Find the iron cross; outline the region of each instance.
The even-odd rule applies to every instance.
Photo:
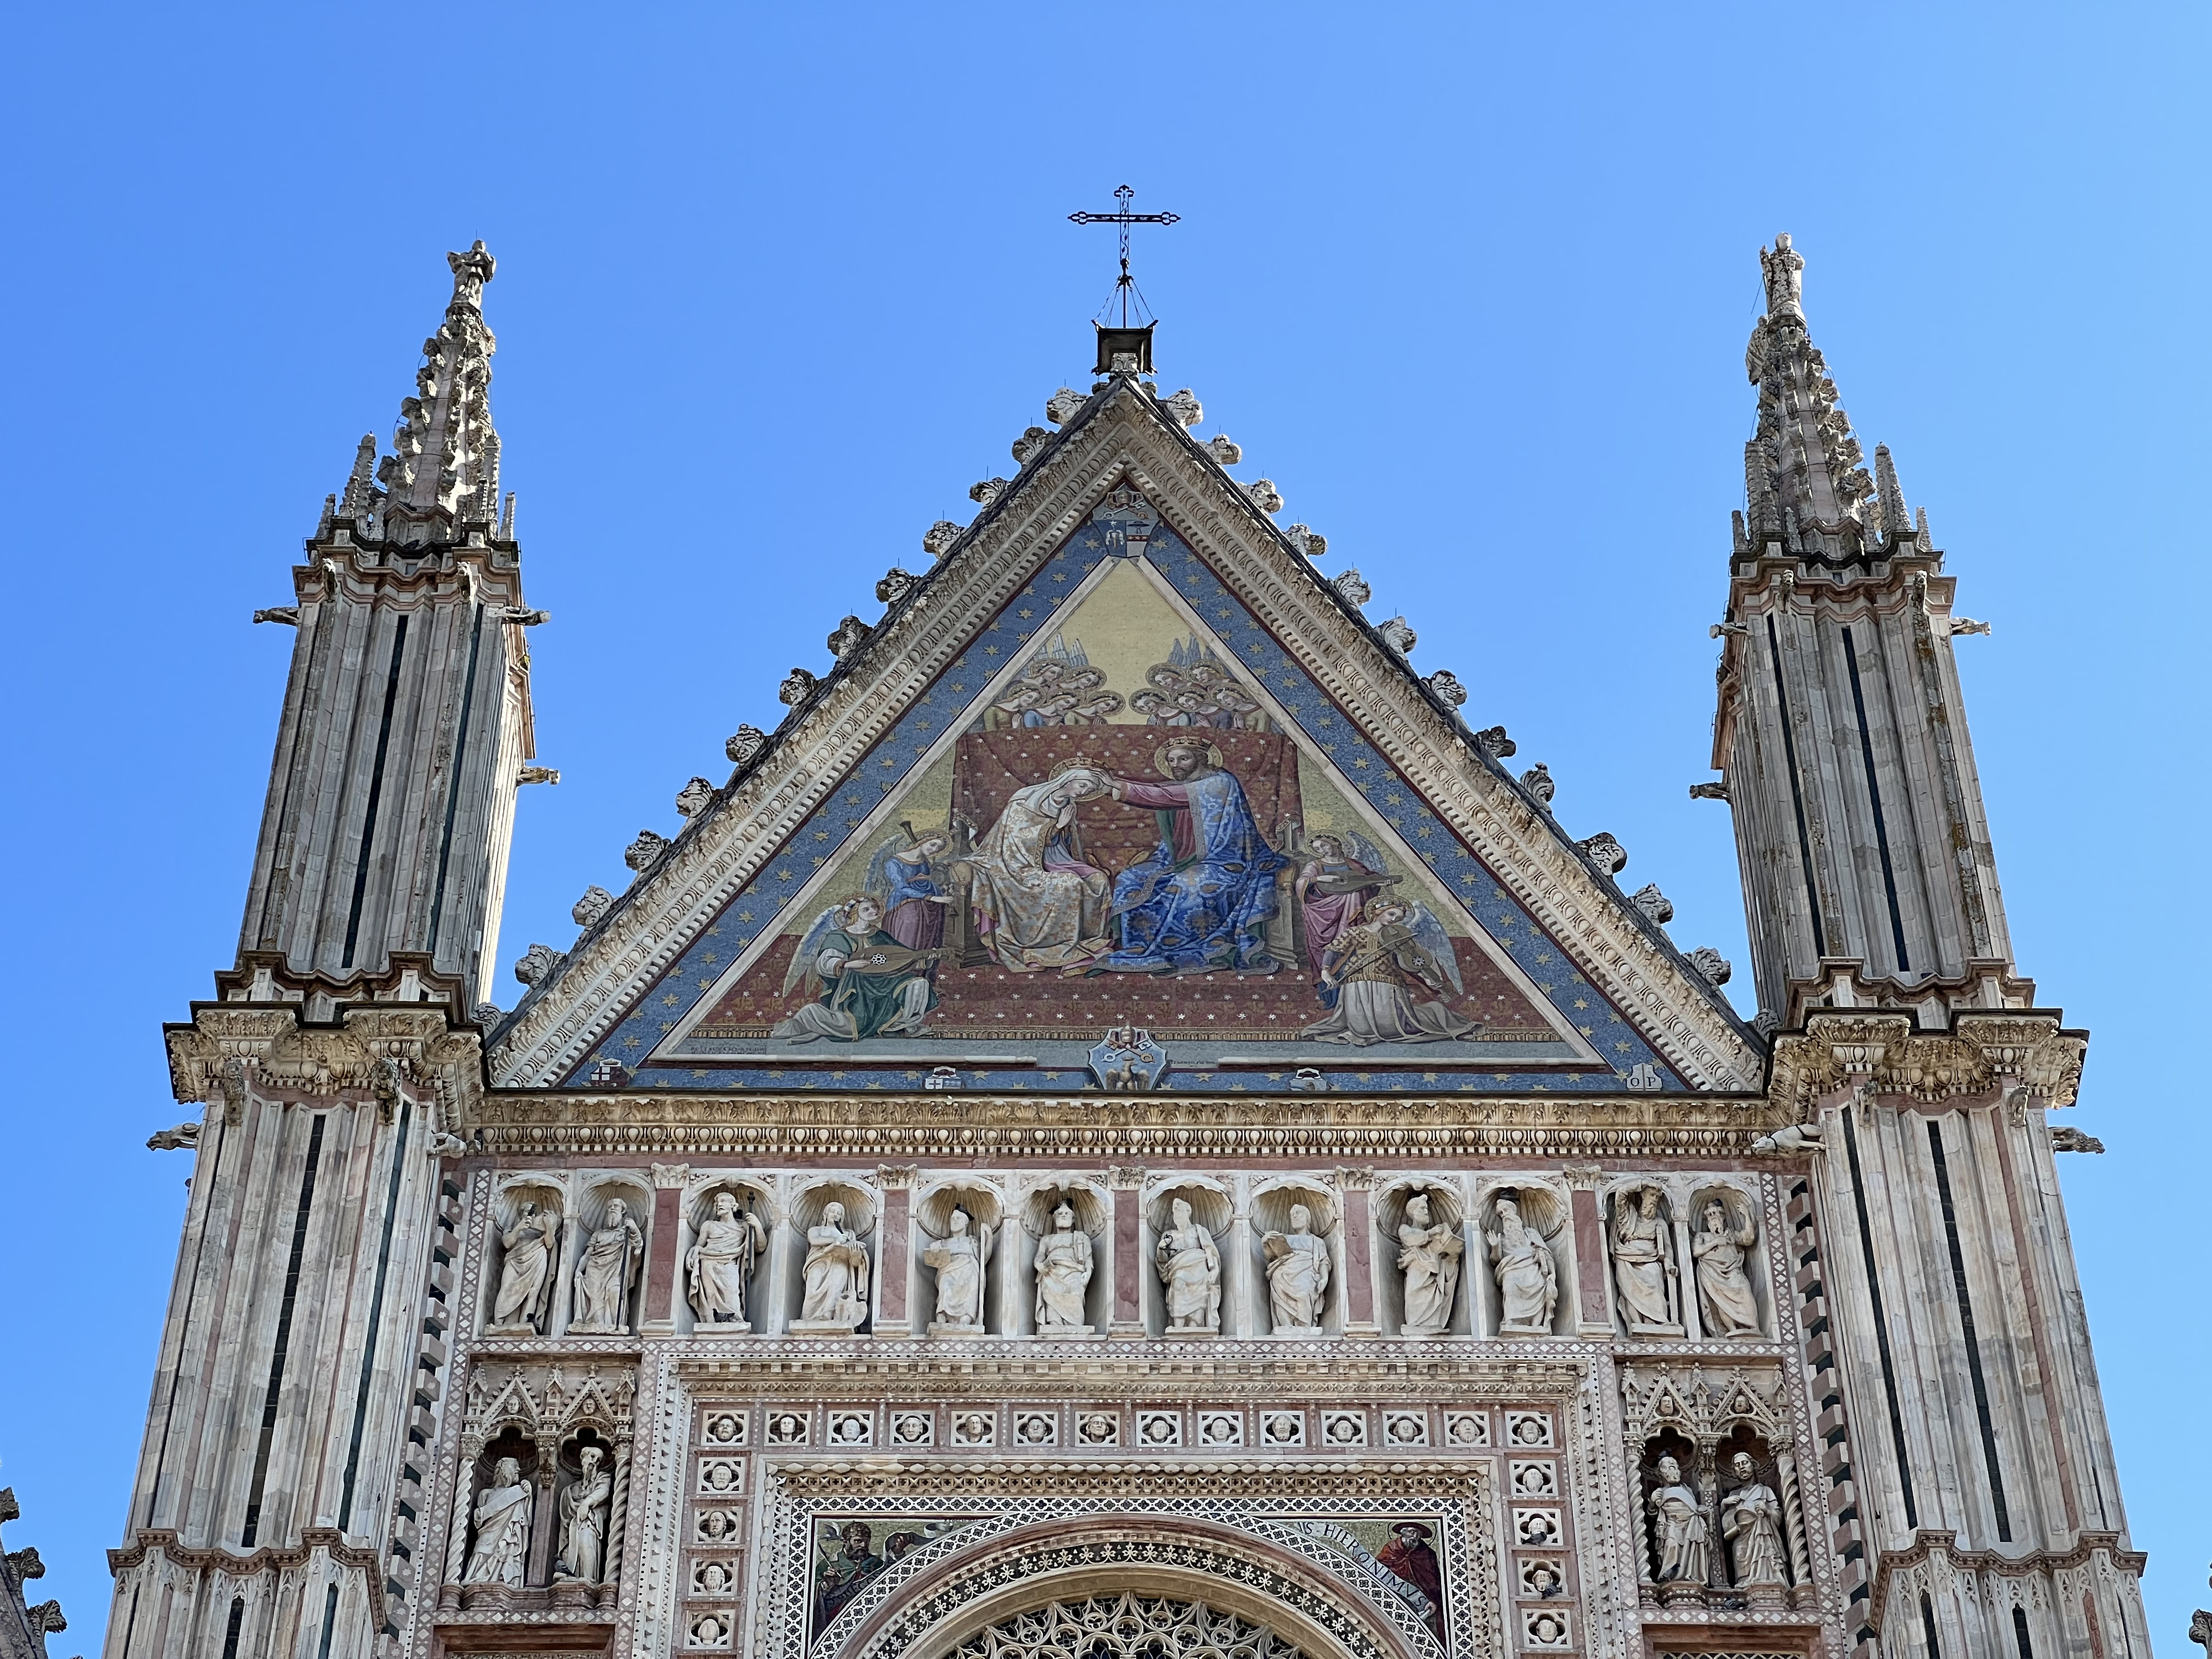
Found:
[[[1179,222],[1180,216],[1173,212],[1135,213],[1129,210],[1134,190],[1125,184],[1114,192],[1118,210],[1111,213],[1079,211],[1069,215],[1071,222],[1081,225],[1108,223],[1117,225],[1119,234],[1120,273],[1115,290],[1121,307],[1123,324],[1127,325],[1129,298],[1134,283],[1130,273],[1130,225],[1140,222],[1169,226]]]

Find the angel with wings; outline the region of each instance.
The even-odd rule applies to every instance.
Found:
[[[794,953],[782,988],[787,995],[804,985],[817,992],[817,999],[772,1028],[772,1036],[803,1042],[821,1039],[850,1042],[875,1036],[918,1034],[938,999],[928,970],[941,952],[936,948],[914,949],[884,930],[886,906],[875,894],[865,893],[826,908],[817,918]]]
[[[1425,905],[1388,897],[1367,903],[1361,919],[1340,933],[1323,951],[1319,983],[1324,992],[1334,990],[1337,999],[1328,1017],[1302,1032],[1306,1039],[1362,1047],[1385,1042],[1423,1042],[1468,1039],[1481,1028],[1452,1011],[1446,999],[1462,994],[1463,985],[1450,939]]]

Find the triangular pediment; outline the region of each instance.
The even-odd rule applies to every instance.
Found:
[[[1434,696],[1153,398],[1124,378],[1091,398],[704,811],[527,1000],[495,1042],[495,1076],[515,1086],[614,1081],[668,1088],[912,1088],[934,1076],[965,1087],[1057,1091],[1098,1086],[1090,1054],[1115,1027],[1149,1030],[1169,1055],[1164,1089],[1255,1092],[1738,1089],[1755,1086],[1757,1051],[1723,1006]]]

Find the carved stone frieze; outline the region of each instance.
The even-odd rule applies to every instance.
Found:
[[[1109,1164],[1109,1186],[1144,1184],[1141,1166],[1124,1176],[1122,1160],[1148,1158],[1216,1160],[1267,1155],[1310,1158],[1324,1165],[1343,1160],[1498,1155],[1572,1157],[1748,1154],[1755,1141],[1794,1122],[1791,1109],[1754,1097],[1705,1098],[1635,1094],[1509,1098],[1329,1096],[937,1096],[920,1112],[911,1095],[623,1093],[496,1091],[475,1108],[463,1133],[478,1133],[492,1155],[774,1156],[904,1162],[938,1154],[947,1130],[957,1135],[963,1156],[1034,1154],[1042,1141],[1062,1157]]]

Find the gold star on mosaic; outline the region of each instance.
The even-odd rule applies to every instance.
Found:
[[[668,1007],[674,1007],[679,1006],[680,1000],[672,993],[663,996],[661,1001],[663,1006]]]
[[[1615,1042],[1613,1046],[1616,1052],[1625,1053],[1632,1052],[1632,1045],[1626,1041]]]
[[[1024,606],[1017,612],[1018,617],[1024,621],[1032,618],[1035,613],[1032,610]]]
[[[1589,1006],[1587,999],[1577,998],[1573,1000],[1573,1006],[1578,1011],[1586,1010]]]

